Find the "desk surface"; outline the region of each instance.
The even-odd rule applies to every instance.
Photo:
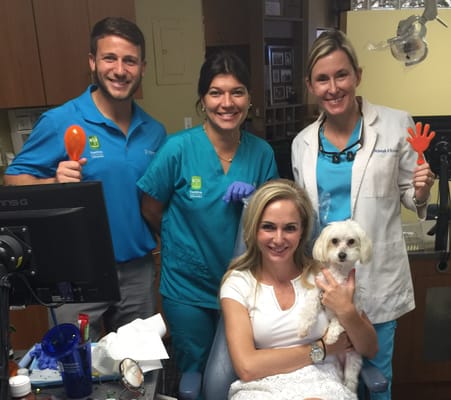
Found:
[[[120,397],[124,399],[132,399],[136,398],[140,400],[154,400],[156,393],[157,381],[158,383],[159,370],[154,370],[145,374],[145,380],[144,384],[146,389],[144,395],[138,397],[129,392],[130,397],[122,385],[119,381],[112,381],[97,383],[93,384],[93,392],[88,396],[82,399],[89,400],[107,400],[114,399],[118,400]],[[63,400],[67,399],[62,385],[57,387],[45,387],[35,390],[37,400]]]

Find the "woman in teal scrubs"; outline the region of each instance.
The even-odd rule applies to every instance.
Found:
[[[242,209],[242,198],[249,196],[259,185],[278,176],[273,150],[268,143],[241,128],[250,108],[249,75],[245,64],[233,53],[219,52],[208,58],[201,67],[198,85],[198,106],[205,115],[204,124],[170,135],[138,183],[139,188],[143,191],[142,212],[155,232],[160,232],[162,264],[160,289],[165,317],[170,329],[177,367],[181,372],[192,371],[203,371],[216,328],[219,307],[218,290],[221,279],[233,255],[234,245]]]

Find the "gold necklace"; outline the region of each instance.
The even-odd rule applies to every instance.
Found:
[[[233,161],[233,157],[229,158],[225,158],[220,155],[220,154],[216,149],[215,147],[215,150],[217,154],[218,158],[226,162],[231,163]]]
[[[234,157],[239,146],[241,142],[239,138],[236,146],[238,147],[236,148],[233,156],[229,158],[227,158],[221,155],[218,151],[215,145],[212,143],[214,149],[219,159],[223,161],[228,163],[232,163]],[[203,129],[205,133],[207,136],[208,138],[207,128],[206,130],[205,122],[203,125]]]

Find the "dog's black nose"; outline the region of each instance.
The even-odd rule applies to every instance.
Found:
[[[344,261],[346,259],[347,255],[345,252],[339,252],[338,257],[340,261]]]

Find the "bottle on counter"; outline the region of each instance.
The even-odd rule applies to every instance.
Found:
[[[25,375],[17,375],[9,378],[9,386],[10,390],[11,398],[15,400],[35,400],[35,396],[31,388],[31,382],[29,376]]]

